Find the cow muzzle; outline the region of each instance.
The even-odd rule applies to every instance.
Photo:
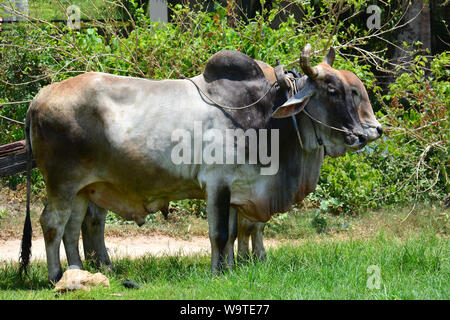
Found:
[[[369,142],[379,139],[382,135],[383,133],[383,129],[382,126],[378,123],[371,124],[367,124],[363,123],[362,126],[363,129],[365,134],[367,134],[368,143]]]
[[[344,134],[344,138],[345,146],[350,149],[357,150],[362,148],[367,144],[368,140],[368,136],[366,133],[360,132],[354,132],[352,133],[346,133]]]
[[[383,134],[383,128],[379,123],[377,124],[371,125],[367,125],[363,124],[362,127],[364,131],[365,134],[367,134],[367,138],[368,142],[370,142],[379,139]]]

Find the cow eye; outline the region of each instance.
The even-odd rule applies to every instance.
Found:
[[[336,94],[337,92],[337,90],[333,85],[329,84],[328,85],[328,92],[332,94]]]
[[[354,102],[356,106],[360,106],[359,105],[361,101],[361,98],[359,90],[356,88],[352,88],[352,93]]]

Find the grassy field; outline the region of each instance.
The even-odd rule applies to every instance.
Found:
[[[311,211],[301,210],[274,220],[268,227],[266,235],[287,244],[268,250],[268,260],[263,262],[252,261],[242,264],[218,277],[210,275],[210,259],[209,255],[153,257],[149,256],[137,259],[121,259],[113,261],[115,268],[114,273],[106,273],[110,280],[111,288],[99,288],[86,292],[56,293],[46,279],[46,267],[44,263],[33,263],[30,270],[30,276],[24,283],[19,279],[16,264],[0,264],[0,299],[450,299],[450,249],[448,239],[448,211],[437,207],[422,207],[402,223],[408,209],[377,212],[368,212],[357,217],[329,217],[325,232],[318,233],[314,227]],[[128,225],[109,225],[107,232],[117,232],[122,228],[124,233],[149,233],[149,229],[135,229]],[[143,287],[139,290],[125,289],[120,283],[125,280],[135,281]],[[182,222],[181,214],[174,212],[171,219]],[[155,218],[154,225],[164,223]],[[91,272],[96,271],[88,267]]]
[[[46,281],[46,266],[42,263],[32,265],[29,279],[24,284],[18,279],[16,266],[3,266],[0,270],[0,299],[446,299],[450,299],[449,266],[449,253],[447,240],[424,234],[409,239],[403,243],[389,240],[381,235],[371,240],[352,240],[340,242],[321,242],[308,241],[300,246],[284,246],[268,252],[268,259],[265,263],[253,262],[243,264],[217,277],[212,277],[209,271],[210,263],[208,256],[172,257],[155,258],[150,256],[136,260],[124,259],[114,261],[116,271],[110,275],[111,288],[94,289],[89,292],[77,292],[62,294],[56,293]],[[380,269],[380,288],[371,287],[367,283],[374,274],[369,267],[374,265]],[[124,280],[131,280],[143,285],[141,290],[126,289],[119,283]]]

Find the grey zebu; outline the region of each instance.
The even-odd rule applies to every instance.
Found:
[[[348,83],[352,89],[353,100],[354,100],[363,129],[367,136],[367,141],[370,142],[374,141],[381,137],[383,132],[382,127],[375,116],[364,84],[351,72],[344,70],[337,70],[344,81]],[[238,244],[238,257],[242,259],[246,259],[250,256],[249,243],[250,236],[252,241],[252,247],[253,257],[257,259],[264,260],[266,255],[263,243],[263,231],[265,227],[265,223],[261,222],[253,222],[240,215],[238,217],[238,230],[237,234]],[[269,82],[273,82],[277,81],[275,72],[273,68],[261,61],[257,61]],[[323,158],[311,157],[305,159],[308,159],[313,162],[304,161],[302,171],[308,170],[313,167],[321,166]],[[328,54],[323,62],[332,66],[334,60],[333,55]],[[296,199],[300,203],[312,190],[310,185],[308,191],[302,193],[302,195]],[[300,182],[301,189],[308,184],[310,180]],[[297,73],[295,77],[300,77]],[[326,152],[323,153],[327,156]],[[312,187],[315,189],[315,185]]]
[[[85,256],[93,258],[95,261],[110,265],[109,259],[104,245],[103,232],[106,210],[101,209],[91,203],[83,225],[83,244]],[[252,238],[252,251],[255,258],[263,260],[266,255],[263,243],[263,231],[265,226],[265,222],[253,222],[247,219],[243,215],[239,215],[237,233],[234,225],[230,225],[229,238],[229,242],[234,242],[233,237],[237,235],[238,243],[238,258],[245,259],[250,256],[249,245],[249,239]],[[350,72],[343,70],[338,70],[342,77],[350,84],[353,93],[353,97],[364,131],[367,135],[368,143],[377,139],[382,136],[382,129],[373,112],[367,92],[362,82]],[[306,172],[310,172],[311,168],[320,168],[323,159],[319,157],[307,157],[306,154],[301,171]],[[256,61],[270,84],[277,81],[275,71],[272,67],[261,61]],[[305,181],[300,181],[300,187],[306,190],[296,200],[300,202],[315,185],[309,185],[312,180],[313,184],[315,180],[310,178]],[[168,211],[168,203],[160,210],[166,219]],[[333,61],[329,54],[325,63],[332,65]],[[301,76],[295,71],[290,71],[297,79]],[[317,170],[311,172],[319,174]],[[314,177],[311,174],[306,177]],[[95,239],[93,242],[89,239]]]
[[[27,114],[27,141],[46,182],[48,203],[40,219],[46,247],[49,280],[56,281],[62,274],[59,256],[60,242],[63,238],[69,265],[82,266],[77,243],[89,201],[140,224],[147,214],[157,210],[170,200],[189,198],[206,198],[211,245],[212,270],[216,272],[233,261],[228,225],[235,225],[233,209],[252,221],[267,221],[273,213],[286,211],[301,193],[299,183],[307,173],[300,171],[305,152],[312,152],[323,158],[323,149],[318,142],[318,137],[335,155],[345,152],[346,148],[361,148],[366,143],[367,137],[361,126],[349,86],[320,65],[314,69],[319,74],[304,80],[298,94],[286,102],[285,94],[276,86],[271,86],[258,66],[251,58],[239,52],[221,51],[209,59],[203,74],[189,80],[169,80],[155,81],[97,73],[89,73],[43,88],[32,102]],[[279,132],[279,150],[279,170],[273,175],[260,175],[262,164],[174,164],[170,156],[175,143],[171,139],[173,130],[182,129],[192,133],[195,121],[202,123],[203,128],[212,128],[223,131],[227,129],[266,129]],[[320,121],[343,131],[337,132],[329,127],[313,127],[309,119],[301,112],[303,108]],[[291,115],[296,115],[303,141],[303,151],[299,151],[295,130],[292,125]],[[248,109],[238,110],[220,108],[215,103],[237,107],[252,104],[255,100],[259,102]],[[309,45],[302,54],[303,65],[309,65]],[[223,155],[227,153],[235,145],[224,145]],[[89,226],[85,224],[84,228],[89,234]],[[91,246],[97,245],[92,237]],[[199,88],[209,96],[200,94]]]

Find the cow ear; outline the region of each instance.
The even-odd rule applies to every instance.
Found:
[[[275,109],[272,115],[273,118],[285,118],[296,114],[303,110],[307,104],[310,98],[314,92],[308,85],[307,88],[303,89],[286,101],[283,105],[280,106]]]
[[[329,51],[325,57],[323,58],[323,62],[327,63],[328,65],[332,67],[333,64],[335,59],[335,49],[332,47],[330,47]]]

